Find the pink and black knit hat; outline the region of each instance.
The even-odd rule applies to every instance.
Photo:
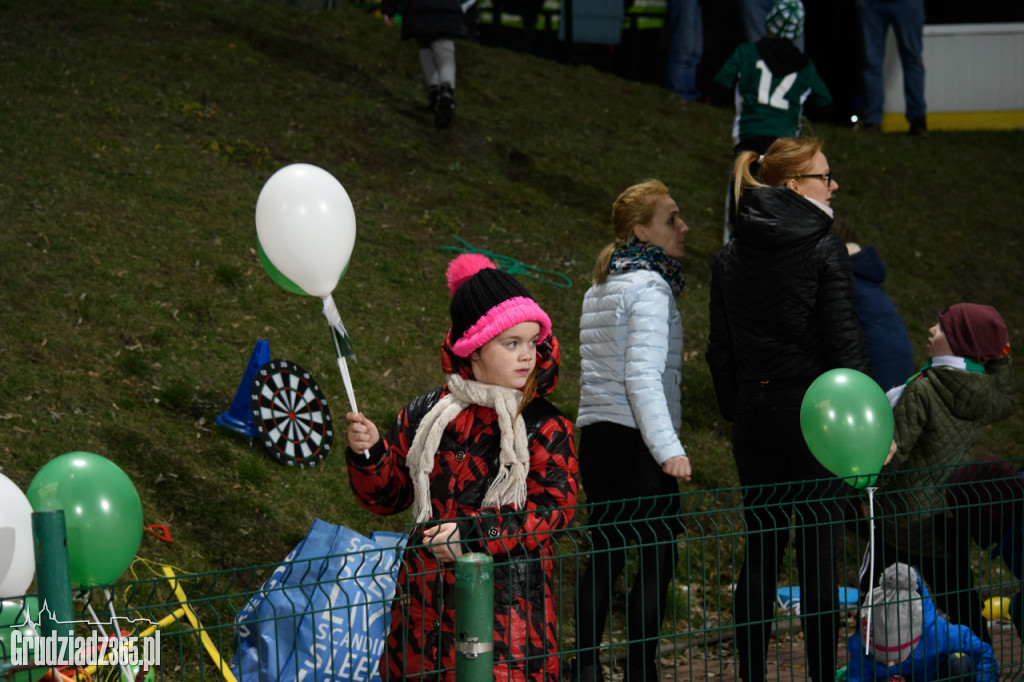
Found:
[[[476,253],[466,253],[455,258],[448,264],[447,277],[451,299],[450,312],[452,322],[451,339],[453,352],[459,357],[466,358],[490,340],[519,323],[530,321],[540,324],[539,342],[547,338],[551,330],[551,320],[522,285],[510,275],[497,269],[494,263],[484,255]]]

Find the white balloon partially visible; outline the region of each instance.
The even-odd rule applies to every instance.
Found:
[[[26,594],[35,573],[35,552],[32,529],[32,508],[26,496],[15,483],[0,473],[0,598],[17,597]]]
[[[356,228],[356,220],[351,200],[341,183],[327,171],[314,165],[300,163],[283,167],[268,179],[258,196],[255,218],[259,242],[266,256],[281,273],[308,294],[324,298],[334,290],[348,263],[354,247]]]

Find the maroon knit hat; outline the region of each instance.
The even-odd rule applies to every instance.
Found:
[[[939,322],[954,354],[984,363],[1005,356],[1009,351],[1009,337],[1007,328],[1000,314],[991,306],[968,303],[959,303],[939,311]]]

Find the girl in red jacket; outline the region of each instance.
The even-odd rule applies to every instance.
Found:
[[[548,316],[517,281],[480,254],[462,254],[448,265],[452,325],[442,345],[442,368],[448,379],[444,386],[417,397],[404,407],[388,434],[382,438],[376,426],[362,414],[349,413],[347,461],[351,484],[361,504],[379,514],[395,514],[412,506],[416,524],[399,575],[387,651],[380,665],[383,680],[424,679],[453,680],[455,663],[454,560],[465,551],[484,552],[494,556],[494,680],[555,680],[559,673],[551,559],[555,534],[569,526],[577,499],[576,458],[572,424],[544,397],[556,384],[559,352]]]

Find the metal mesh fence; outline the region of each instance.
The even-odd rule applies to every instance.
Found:
[[[494,559],[495,679],[649,680],[738,679],[802,680],[830,673],[863,680],[864,664],[850,658],[852,640],[860,637],[858,606],[888,564],[905,561],[918,572],[930,596],[912,595],[936,625],[912,649],[945,656],[984,641],[998,670],[985,669],[989,659],[972,659],[976,669],[965,680],[1024,679],[1021,588],[1024,569],[1024,484],[1017,461],[1004,461],[882,475],[871,491],[822,481],[748,489],[732,488],[580,506],[569,528],[531,535],[526,517],[515,543],[496,553],[486,537],[467,540],[465,551],[490,551]],[[295,553],[279,564],[179,576],[170,567],[141,563],[134,570],[149,576],[75,595],[79,636],[97,631],[96,621],[139,638],[160,635],[160,665],[150,670],[128,666],[74,666],[63,670],[69,678],[94,680],[372,680],[383,654],[385,679],[454,679],[453,565],[433,562],[411,525],[406,547],[370,545],[307,557]],[[7,599],[0,614],[0,662],[13,661],[11,626],[26,621],[20,601]],[[32,682],[42,673],[8,666],[5,677]],[[402,624],[388,636],[387,621]],[[861,570],[873,558],[873,570]]]

